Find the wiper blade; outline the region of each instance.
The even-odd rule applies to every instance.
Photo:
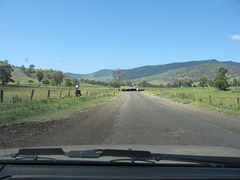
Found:
[[[166,160],[184,162],[189,162],[194,163],[207,164],[215,166],[235,166],[240,167],[240,158],[238,157],[230,157],[212,156],[206,156],[188,155],[184,155],[166,154],[158,154],[153,153],[152,156],[153,154],[154,159],[158,161],[161,160]]]
[[[11,156],[9,157],[15,158],[21,156],[28,156],[51,155],[55,155],[66,156],[70,158],[97,158],[106,156],[117,157],[139,158],[148,159],[152,159],[153,156],[152,155],[149,151],[139,151],[128,149],[130,150],[125,150],[105,149],[96,149],[92,150],[74,151],[65,152],[60,148],[35,148],[33,149],[19,149],[19,152],[17,153],[13,153],[9,155],[5,156],[7,157]]]
[[[66,153],[68,157],[72,157],[89,158],[97,158],[107,156],[116,157],[120,157],[137,158],[151,159],[153,158],[152,154],[148,151],[139,151],[128,149],[130,150],[124,150],[106,149],[97,149],[93,150],[77,151],[71,151],[68,153]]]
[[[24,156],[30,156],[45,155],[65,155],[65,152],[60,148],[38,148],[34,149],[30,148],[32,149],[19,149],[19,152],[14,154],[15,153],[11,154],[11,157],[15,158],[16,157],[21,155]]]
[[[39,148],[35,149],[19,149],[19,152],[14,154],[10,154],[9,156],[13,158],[15,158],[21,156],[33,156],[37,157],[40,155],[56,155],[65,156],[71,158],[98,158],[107,156],[110,157],[125,157],[129,158],[133,160],[132,163],[136,160],[148,161],[149,160],[159,161],[163,160],[183,162],[187,162],[201,164],[207,164],[213,166],[233,166],[240,167],[240,158],[238,157],[231,157],[209,156],[186,155],[165,154],[155,153],[152,153],[148,151],[141,151],[129,149],[127,150],[105,149],[95,149],[91,150],[73,151],[65,152],[60,148]],[[114,159],[110,161],[110,162],[114,162]]]

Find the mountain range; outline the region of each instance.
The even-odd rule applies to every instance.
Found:
[[[227,76],[231,79],[236,78],[240,78],[240,63],[235,62],[231,61],[220,61],[213,59],[209,60],[193,61],[183,62],[173,63],[162,65],[158,65],[144,66],[131,69],[127,69],[123,70],[125,75],[123,81],[130,81],[133,83],[137,83],[141,82],[145,80],[152,84],[165,84],[169,82],[172,82],[176,80],[182,80],[191,79],[195,82],[199,81],[200,77],[204,75],[209,79],[213,79],[216,75],[220,67],[227,68],[228,71]],[[70,77],[70,78],[81,79],[81,78],[86,79],[99,81],[110,82],[116,80],[115,73],[114,75],[114,70],[104,69],[93,73],[87,74],[82,74],[66,73],[64,74]]]

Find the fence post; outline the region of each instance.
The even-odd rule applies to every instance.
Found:
[[[238,96],[237,101],[238,107],[239,105],[239,98]]]
[[[48,90],[47,98],[48,97],[49,99],[50,95],[50,90]]]
[[[1,103],[3,103],[3,90],[1,90]]]
[[[88,91],[87,90],[86,97],[88,95]]]
[[[60,91],[60,99],[62,95],[62,91]]]
[[[32,101],[34,93],[34,90],[32,90],[30,100]]]
[[[193,98],[196,98],[194,96],[194,92],[193,94]]]
[[[68,97],[70,97],[70,91],[68,91]]]
[[[212,103],[211,100],[211,95],[209,95],[209,99],[210,105]]]

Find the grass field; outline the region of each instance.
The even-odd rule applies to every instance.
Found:
[[[82,92],[83,97],[75,97],[74,91],[74,87],[57,87],[35,86],[0,86],[0,90],[3,90],[3,103],[0,103],[0,125],[4,125],[14,123],[26,121],[39,121],[54,120],[63,118],[67,118],[80,112],[85,111],[97,105],[105,102],[110,101],[120,96],[122,93],[113,88],[106,87],[94,85],[81,85],[80,88]],[[30,100],[32,90],[34,90],[33,100]],[[50,90],[50,96],[48,99],[48,90]]]
[[[171,99],[172,101],[179,102],[184,104],[188,104],[192,106],[220,113],[237,117],[240,117],[240,106],[238,103],[237,99],[240,98],[240,87],[232,87],[227,91],[220,91],[215,89],[211,87],[202,88],[196,87],[192,88],[147,88],[146,92],[152,95],[159,96],[167,99]],[[211,104],[210,101],[210,97],[208,96],[211,96]]]

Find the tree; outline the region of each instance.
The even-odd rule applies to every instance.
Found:
[[[28,80],[29,85],[31,85],[31,83],[35,82],[32,80]]]
[[[46,86],[50,84],[50,81],[48,80],[43,80],[42,83]]]
[[[31,74],[35,72],[34,71],[35,65],[31,64],[27,70],[27,71],[24,72],[27,74],[30,78],[31,76]]]
[[[238,80],[235,78],[234,77],[232,85],[234,86],[238,86]]]
[[[219,72],[216,76],[214,80],[213,85],[216,89],[223,90],[227,90],[227,89],[229,86],[228,79],[225,74],[227,73],[227,69],[226,69],[222,67],[219,69]]]
[[[74,85],[79,84],[79,83],[78,79],[72,79],[72,84]],[[83,79],[81,79],[82,81],[80,82],[83,82]]]
[[[61,87],[61,84],[63,81],[64,74],[60,71],[58,71],[54,73],[53,78],[55,82],[54,81],[54,85],[60,85]]]
[[[115,70],[114,73],[116,77],[118,82],[121,82],[126,75],[124,71],[125,70],[119,69],[117,70]]]
[[[72,83],[70,79],[65,79],[65,85],[68,86],[72,86]]]
[[[214,80],[210,79],[208,81],[209,86],[212,87],[213,85],[213,81]]]
[[[204,89],[204,87],[206,87],[208,82],[208,78],[207,80],[206,76],[202,76],[199,81],[199,85]]]
[[[193,81],[191,80],[184,80],[186,81],[181,81],[181,85],[184,87],[192,87]],[[173,86],[172,85],[172,87],[173,87]]]
[[[132,86],[132,82],[129,81],[125,84],[128,86]]]
[[[40,84],[41,82],[44,77],[44,75],[42,71],[38,71],[37,73],[37,77]]]
[[[33,70],[35,67],[35,65],[31,64],[29,67],[29,69]]]
[[[119,88],[121,85],[121,83],[116,80],[117,81],[115,81],[108,83],[108,85],[114,87],[115,88]]]
[[[24,65],[23,65],[19,68],[24,72],[26,71],[26,69]]]
[[[51,80],[51,82],[50,82],[52,86],[57,86],[58,84],[55,80]]]
[[[3,65],[1,66],[0,67],[0,79],[2,80],[2,84],[4,84],[10,82],[14,82],[14,80],[10,77],[12,77],[11,72],[15,71],[13,70],[12,66],[8,65]]]

